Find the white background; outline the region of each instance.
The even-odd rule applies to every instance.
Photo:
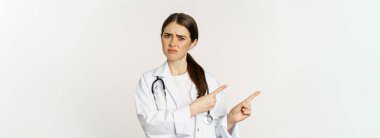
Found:
[[[198,46],[190,52],[198,62],[222,84],[227,83],[229,87],[226,92],[228,106],[232,106],[247,96],[254,90],[261,90],[262,94],[253,101],[254,113],[252,117],[239,124],[241,137],[272,138],[380,138],[380,132],[380,55],[380,9],[380,2],[376,0],[256,0],[238,1],[196,1],[178,0],[168,1],[82,0],[23,0],[0,0],[0,138],[112,138],[145,137],[136,116],[133,100],[133,94],[141,73],[161,65],[166,59],[162,52],[159,33],[164,19],[174,12],[184,12],[194,17],[199,25],[200,36]]]

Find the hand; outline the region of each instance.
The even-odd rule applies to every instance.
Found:
[[[190,104],[190,108],[191,116],[195,116],[196,114],[208,111],[214,108],[214,107],[216,103],[216,95],[221,92],[221,91],[227,87],[227,85],[223,85],[211,93],[207,95],[205,95],[197,99],[192,103]]]
[[[246,99],[232,108],[228,114],[227,118],[228,128],[229,129],[237,123],[247,118],[251,115],[251,102],[256,96],[260,94],[260,91],[257,91],[252,94]]]

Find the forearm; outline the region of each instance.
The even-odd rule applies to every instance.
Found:
[[[230,134],[231,134],[236,123],[232,121],[229,115],[227,115],[227,129]]]
[[[185,107],[178,108],[173,111],[168,110],[160,111],[153,111],[145,112],[143,111],[137,112],[138,118],[144,130],[147,134],[154,134],[158,133],[163,134],[186,134],[186,135],[190,133],[189,128],[190,130],[190,118],[189,107],[187,106],[183,106]]]

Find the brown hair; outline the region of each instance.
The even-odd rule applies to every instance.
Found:
[[[198,93],[198,98],[205,95],[206,91],[208,91],[208,87],[205,76],[205,73],[203,69],[193,58],[188,52],[187,55],[187,59],[186,57],[187,65],[187,70],[190,77],[193,82],[196,86]],[[196,39],[198,40],[198,30],[197,25],[194,19],[190,16],[186,14],[182,13],[173,13],[165,20],[162,26],[161,32],[161,36],[166,26],[172,22],[174,22],[187,28],[187,29],[190,33],[190,37],[192,42]]]

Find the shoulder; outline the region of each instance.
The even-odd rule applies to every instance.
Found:
[[[141,76],[143,78],[147,78],[155,76],[154,75],[153,76],[154,72],[158,69],[156,68],[154,69],[153,69],[143,72]]]
[[[146,71],[140,75],[140,76],[137,86],[136,90],[136,94],[142,94],[150,92],[152,82],[157,78],[154,75],[155,71],[159,68],[154,68],[156,69],[153,69]]]
[[[155,74],[154,76],[155,72],[160,68],[158,66],[157,68],[151,69],[142,73],[140,76],[139,82],[142,83],[150,84],[148,83],[150,82],[154,81],[152,80],[155,79]]]

